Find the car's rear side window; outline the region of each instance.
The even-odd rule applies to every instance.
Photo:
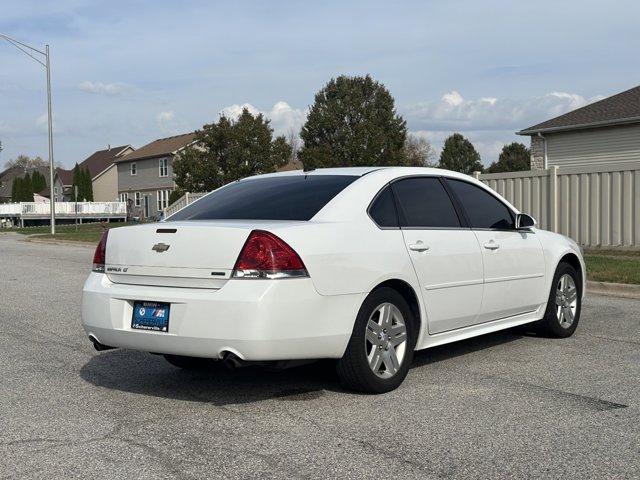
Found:
[[[179,211],[168,219],[167,221],[194,220],[241,219],[264,220],[309,220],[340,192],[360,177],[343,175],[285,175],[244,180],[232,183],[212,193]]]
[[[493,195],[482,188],[462,180],[447,179],[446,181],[458,198],[467,214],[472,228],[510,229],[514,229],[514,219],[510,209]]]
[[[369,209],[369,214],[376,224],[381,227],[398,227],[398,218],[395,205],[395,201],[393,197],[393,193],[389,185],[380,192],[371,205]]]
[[[438,178],[432,177],[418,177],[404,179],[393,183],[393,190],[397,200],[400,223],[401,227],[434,228],[453,228],[460,227],[460,222],[450,198],[444,187]]]

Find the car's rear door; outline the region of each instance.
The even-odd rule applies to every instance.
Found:
[[[478,320],[482,322],[503,318],[533,311],[543,303],[548,292],[545,291],[545,268],[542,247],[534,231],[515,230],[515,214],[504,202],[486,189],[463,180],[447,178],[446,183],[461,205],[482,250],[484,266],[484,292],[481,312]]]
[[[433,175],[401,179],[392,183],[392,187],[396,201],[400,225],[406,246],[419,280],[426,307],[429,333],[434,334],[476,324],[481,305],[483,290],[483,274],[482,255],[476,237],[460,217],[440,178]]]

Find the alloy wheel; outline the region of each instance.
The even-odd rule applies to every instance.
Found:
[[[391,303],[383,303],[375,309],[369,318],[365,338],[365,351],[370,369],[380,378],[390,378],[396,374],[402,365],[407,345],[407,332],[405,320],[399,309]]]
[[[563,274],[558,281],[556,292],[556,312],[557,318],[561,327],[567,329],[574,323],[578,301],[578,292],[573,277],[568,274]]]

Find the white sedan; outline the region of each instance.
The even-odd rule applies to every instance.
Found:
[[[83,289],[82,323],[97,350],[119,347],[164,354],[169,362],[183,368],[197,367],[216,358],[235,365],[270,362],[283,366],[304,359],[337,358],[337,371],[345,387],[368,392],[384,392],[396,388],[406,377],[415,351],[533,322],[540,330],[553,337],[569,337],[577,328],[585,282],[585,267],[579,246],[568,237],[535,228],[535,222],[479,181],[455,172],[429,168],[373,167],[289,172],[250,177],[219,188],[160,223],[118,228],[105,233],[96,251],[93,269]]]

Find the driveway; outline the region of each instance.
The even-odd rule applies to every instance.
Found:
[[[167,364],[162,357],[131,351],[94,352],[78,321],[81,288],[91,264],[92,248],[25,243],[16,234],[0,234],[0,478],[314,478],[640,478],[640,301],[592,296],[584,304],[581,324],[573,338],[558,341],[511,330],[419,353],[407,379],[400,389],[380,397],[342,392],[327,362],[274,373],[250,368],[230,372],[219,366],[207,372],[183,372]]]

